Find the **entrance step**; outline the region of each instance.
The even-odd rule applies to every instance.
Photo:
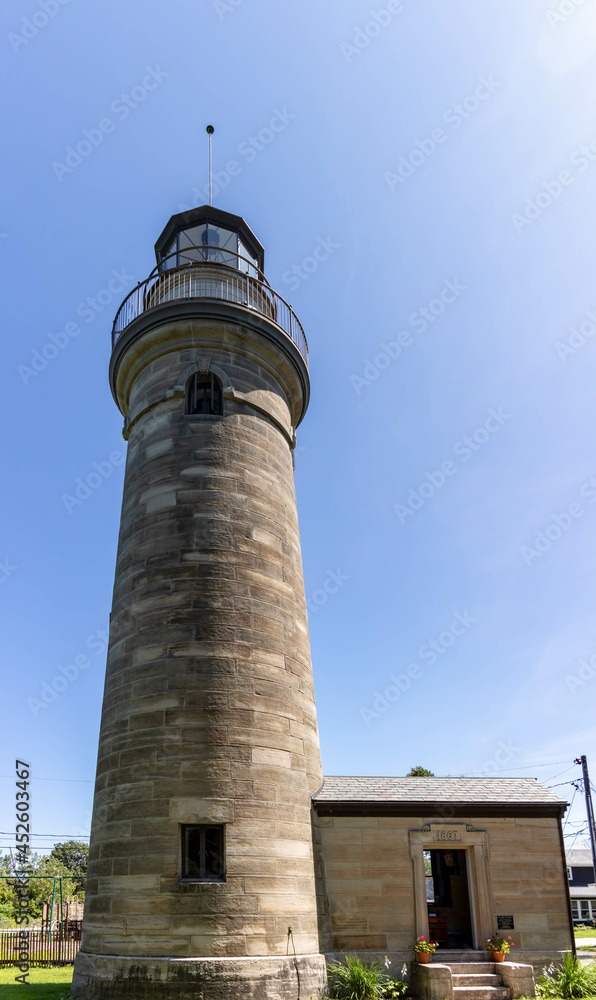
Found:
[[[449,964],[452,972],[453,992],[453,1000],[511,1000],[510,989],[504,986],[502,978],[498,971],[498,965],[492,962],[482,961],[470,962],[458,961]]]
[[[441,962],[441,964],[448,965],[452,970],[452,975],[469,974],[495,974],[494,963],[490,963],[486,961],[471,961],[457,960],[455,963],[452,959],[446,960],[441,956],[436,955],[436,960]]]
[[[475,973],[469,973],[461,974],[452,971],[453,987],[475,986],[479,987],[490,986],[503,986],[501,975],[486,973],[479,974]]]
[[[487,962],[485,953],[469,949],[466,950],[456,951],[449,949],[439,949],[433,956],[433,961],[439,961],[443,964],[451,965],[470,964],[479,964],[485,967],[490,964],[491,966],[495,963]]]
[[[510,1000],[510,992],[508,988],[501,986],[454,986],[453,990],[454,1000]]]

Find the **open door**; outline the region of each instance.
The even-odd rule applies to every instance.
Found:
[[[426,892],[430,940],[436,941],[442,949],[461,950],[474,949],[466,856],[465,850],[435,850],[423,851],[426,880]]]

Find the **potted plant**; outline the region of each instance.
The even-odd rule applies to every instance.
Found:
[[[505,938],[498,935],[493,935],[487,942],[487,950],[491,955],[493,962],[503,962],[505,958],[505,954],[510,952],[510,948],[515,947],[515,945],[511,937]]]
[[[424,964],[428,964],[430,961],[430,957],[439,946],[437,942],[427,941],[423,935],[421,935],[412,947],[412,951],[419,963]]]

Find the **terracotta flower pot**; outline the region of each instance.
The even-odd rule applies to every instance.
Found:
[[[430,961],[430,952],[417,952],[417,961],[421,964],[428,964]]]
[[[505,956],[506,955],[502,952],[498,952],[494,951],[490,954],[492,955],[492,960],[495,962],[499,963],[504,962]]]

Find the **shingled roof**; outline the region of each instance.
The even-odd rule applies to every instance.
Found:
[[[548,813],[563,815],[567,805],[565,800],[533,778],[414,777],[330,776],[324,778],[323,786],[313,795],[313,802],[319,812],[336,812],[339,806],[344,813],[351,807],[358,807],[358,812],[366,811],[366,807],[394,807],[392,811],[428,813],[429,807],[442,806],[464,809],[470,814],[480,808],[488,809],[492,812],[504,809],[547,809]]]

